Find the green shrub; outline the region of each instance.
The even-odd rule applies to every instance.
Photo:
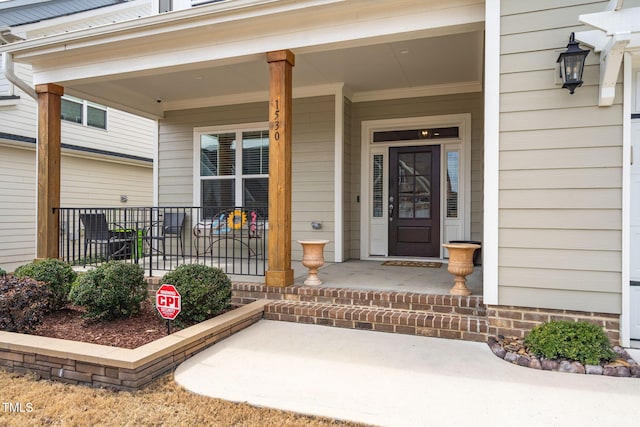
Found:
[[[584,364],[597,365],[604,361],[614,360],[616,356],[612,349],[608,338],[602,328],[591,323],[583,322],[551,321],[534,327],[524,340],[525,345],[530,352],[548,359],[556,359],[563,358],[578,361]]]
[[[65,306],[68,302],[68,296],[71,286],[77,275],[69,265],[58,259],[45,259],[35,261],[17,268],[14,274],[15,277],[20,278],[28,277],[38,281],[44,282],[49,286],[52,291],[54,296],[50,308],[53,310],[57,310]]]
[[[42,321],[44,316],[48,311],[52,300],[54,296],[50,287],[43,282],[39,282],[30,278],[4,277],[0,277],[0,330],[11,332],[27,333],[33,331]]]
[[[182,265],[164,276],[162,283],[174,285],[181,296],[181,312],[178,316],[180,322],[187,323],[197,323],[216,316],[230,307],[231,293],[231,281],[221,269],[197,264]]]
[[[129,264],[112,261],[101,265],[79,276],[72,286],[69,298],[75,305],[84,306],[87,312],[85,317],[95,320],[108,320],[129,317],[139,312],[141,302],[147,298],[147,287],[142,268],[135,264]]]
[[[5,277],[6,275],[6,271],[4,269],[0,267],[0,277]]]

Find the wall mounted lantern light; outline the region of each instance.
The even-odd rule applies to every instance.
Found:
[[[567,46],[567,50],[559,55],[557,62],[560,64],[560,77],[562,78],[563,86],[561,87],[568,89],[572,95],[578,86],[579,88],[583,83],[582,78],[585,60],[590,50],[584,50],[579,47],[579,43],[575,41],[575,33],[571,32],[569,43]]]

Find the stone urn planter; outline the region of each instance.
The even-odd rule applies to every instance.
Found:
[[[309,274],[307,278],[304,282],[305,285],[316,286],[322,284],[322,282],[318,276],[318,270],[324,263],[324,257],[323,253],[324,247],[330,240],[299,240],[297,241],[303,248],[303,253],[302,264],[309,270]]]
[[[449,243],[442,246],[447,249],[449,254],[448,272],[455,276],[455,285],[449,290],[449,294],[466,296],[471,295],[472,292],[466,287],[466,276],[472,273],[474,269],[473,257],[475,250],[480,248],[481,245],[464,243]]]

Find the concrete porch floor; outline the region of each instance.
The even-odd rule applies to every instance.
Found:
[[[319,276],[323,283],[319,287],[343,288],[369,290],[385,290],[401,292],[411,292],[437,294],[447,294],[454,282],[453,277],[447,270],[446,260],[439,268],[381,265],[388,259],[378,260],[350,260],[340,263],[327,263],[319,271]],[[483,291],[482,282],[482,266],[476,266],[473,273],[467,277],[467,287],[472,291],[472,295],[481,296]],[[302,285],[307,276],[307,269],[303,267],[300,261],[292,261],[292,267],[294,271],[294,285]],[[264,283],[264,276],[251,276],[229,275],[232,281]]]

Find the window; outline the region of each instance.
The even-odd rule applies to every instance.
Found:
[[[107,126],[107,111],[106,107],[80,99],[68,96],[63,96],[61,104],[61,119],[67,121],[106,130]]]
[[[210,216],[221,208],[228,208],[237,206],[263,208],[265,216],[268,204],[269,144],[268,129],[242,129],[235,131],[207,132],[196,132],[198,146],[199,166],[200,205],[204,208],[204,216]]]

